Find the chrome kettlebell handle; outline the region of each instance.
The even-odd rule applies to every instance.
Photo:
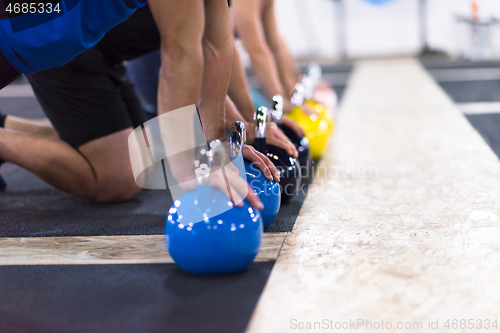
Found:
[[[266,134],[266,124],[268,116],[269,111],[266,107],[260,106],[257,110],[254,115],[255,125],[255,138],[264,138],[265,140]]]
[[[195,174],[198,181],[198,185],[210,185],[210,174],[214,171],[225,166],[226,162],[226,153],[222,144],[220,140],[217,139],[210,142],[208,149],[205,147],[200,148],[197,153],[197,155],[194,162],[195,166]],[[220,156],[220,161],[217,161],[217,165],[215,165],[215,157]]]
[[[291,103],[294,105],[299,107],[303,105],[305,99],[304,94],[305,96],[305,88],[303,84],[301,83],[297,83],[294,88],[294,93],[291,99]]]
[[[303,87],[304,85],[304,98],[308,100],[312,98],[314,94],[315,84],[314,80],[312,78],[308,76],[304,76],[302,82]]]
[[[230,153],[232,158],[237,157],[243,156],[243,147],[246,142],[246,128],[244,123],[240,121],[237,121],[232,125],[229,139],[230,143]]]
[[[227,161],[226,152],[222,143],[220,140],[216,139],[217,140],[214,140],[209,143],[211,159],[210,162],[211,163],[210,167],[212,171],[214,171],[225,166]],[[214,159],[217,157],[221,158],[218,160]]]
[[[264,106],[259,107],[254,115],[255,127],[255,139],[254,146],[256,150],[264,154],[268,153],[267,152],[266,139],[266,124],[269,112],[269,110]]]
[[[283,113],[283,97],[280,95],[274,95],[272,99],[273,106],[269,113],[268,120],[268,121],[272,121],[278,124],[280,124],[282,119]]]
[[[213,157],[210,151],[207,147],[201,147],[196,153],[194,162],[195,170],[195,174],[197,179],[198,185],[208,185],[210,182],[209,175],[210,177],[211,167],[213,164]]]
[[[316,88],[319,83],[322,79],[322,67],[319,65],[315,63],[311,63],[308,67],[308,74],[307,76],[311,78],[313,80],[314,88]]]

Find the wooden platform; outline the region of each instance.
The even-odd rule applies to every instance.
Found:
[[[0,238],[0,266],[5,265],[73,265],[84,264],[88,265],[103,264],[144,264],[175,263],[165,248],[165,235],[144,235],[142,236],[126,236],[48,237],[12,238]],[[275,261],[283,243],[286,233],[265,233],[259,253],[254,261],[258,262]]]
[[[429,331],[429,321],[439,321],[439,331],[450,331],[444,327],[446,319],[496,320],[500,315],[500,165],[497,158],[448,97],[415,59],[359,61],[351,77],[338,122],[338,130],[324,158],[293,230],[287,237],[248,328],[249,333],[301,331],[299,322],[306,328],[307,323],[330,321],[342,323],[352,321],[391,322],[392,331],[397,331],[396,324],[409,324],[417,331]],[[356,329],[367,329],[366,323]]]

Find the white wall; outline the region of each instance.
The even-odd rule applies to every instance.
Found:
[[[388,56],[416,54],[420,49],[418,7],[418,0],[394,0],[382,5],[375,5],[363,0],[343,0],[345,4],[346,38],[347,56],[354,57]],[[278,21],[278,28],[296,57],[317,56],[331,58],[338,58],[340,51],[337,38],[336,12],[337,8],[333,0],[276,0],[276,10]],[[468,33],[469,29],[456,23],[455,18],[456,14],[471,15],[471,0],[427,0],[428,6],[428,40],[431,47],[446,51],[451,54],[459,54],[461,50],[470,46]],[[480,17],[491,16],[500,17],[500,0],[478,0]],[[492,30],[492,38],[495,54],[500,56],[500,25]]]
[[[297,56],[317,55],[327,57],[329,57],[338,53],[336,37],[335,6],[333,0],[276,0],[275,9],[277,16],[278,28],[288,45],[291,51]]]
[[[345,9],[346,15],[346,37],[347,55],[350,57],[379,56],[397,54],[412,54],[418,52],[419,46],[418,0],[394,0],[382,5],[375,5],[363,0],[347,0]]]

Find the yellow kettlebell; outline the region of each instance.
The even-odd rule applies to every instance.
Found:
[[[329,127],[327,117],[320,114],[319,116],[315,114],[309,115],[305,114],[301,108],[297,106],[294,106],[291,112],[285,115],[289,118],[297,123],[304,131],[309,142],[312,160],[320,157],[326,148],[329,137]]]
[[[325,114],[319,113],[310,115],[305,113],[300,106],[304,105],[305,100],[304,96],[305,92],[305,88],[303,84],[300,83],[296,84],[294,93],[292,97],[291,101],[294,106],[290,113],[286,114],[286,116],[297,123],[304,131],[309,142],[312,160],[320,157],[325,149],[329,138],[330,128],[329,121]]]
[[[295,87],[295,93],[300,94],[304,97],[304,103],[309,107],[319,113],[325,116],[328,122],[329,132],[330,136],[333,132],[335,125],[333,111],[329,109],[321,103],[312,100],[312,95],[313,97],[315,87],[314,78],[309,75],[304,77],[301,84],[297,84]],[[311,65],[309,70],[311,73]],[[319,69],[319,70],[321,74],[321,69]]]
[[[334,117],[332,112],[324,105],[320,103],[316,102],[312,100],[306,100],[305,103],[307,106],[319,113],[325,116],[326,120],[328,124],[328,135],[332,135],[335,127]]]

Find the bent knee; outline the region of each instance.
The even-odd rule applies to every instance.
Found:
[[[125,182],[118,185],[112,186],[106,186],[99,189],[93,196],[91,200],[96,203],[101,203],[120,202],[127,201],[135,197],[141,192],[141,188],[136,185],[135,182]]]

